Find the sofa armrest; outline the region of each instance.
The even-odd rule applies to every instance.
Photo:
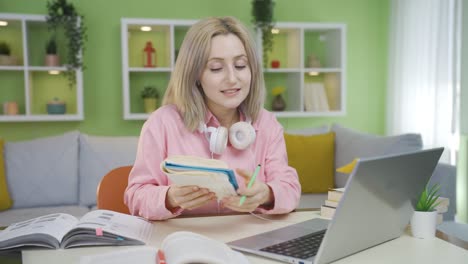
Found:
[[[429,182],[429,186],[438,183],[440,184],[440,196],[448,198],[450,202],[448,210],[444,215],[444,221],[448,220],[453,221],[456,213],[456,167],[445,163],[439,163],[436,168]]]

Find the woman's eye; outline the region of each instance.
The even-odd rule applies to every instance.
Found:
[[[242,69],[246,68],[246,65],[238,65],[234,67],[237,69]]]
[[[222,68],[211,68],[210,70],[213,72],[218,72],[222,70]]]

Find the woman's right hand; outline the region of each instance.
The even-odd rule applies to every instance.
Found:
[[[169,187],[166,196],[166,208],[171,211],[179,208],[191,210],[204,205],[214,199],[216,199],[215,193],[211,192],[205,188],[201,188],[197,186],[177,186],[173,185]]]

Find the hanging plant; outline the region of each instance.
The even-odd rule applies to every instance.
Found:
[[[46,18],[49,30],[56,34],[59,29],[63,29],[65,35],[67,47],[66,62],[67,71],[65,73],[69,81],[70,87],[76,82],[76,74],[75,70],[85,68],[82,59],[82,54],[85,49],[85,41],[87,40],[86,29],[84,22],[83,16],[79,14],[72,3],[68,3],[67,0],[53,0],[47,3],[48,16]]]
[[[263,60],[264,68],[268,63],[268,52],[272,51],[273,43],[273,35],[271,31],[273,29],[274,25],[273,13],[274,9],[274,4],[273,0],[252,0],[252,10],[253,22],[255,26],[261,30],[262,34],[262,40]]]

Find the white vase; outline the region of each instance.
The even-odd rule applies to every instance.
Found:
[[[411,228],[413,236],[419,238],[430,238],[435,237],[436,229],[437,215],[437,211],[425,212],[419,211],[415,211],[411,219]]]

